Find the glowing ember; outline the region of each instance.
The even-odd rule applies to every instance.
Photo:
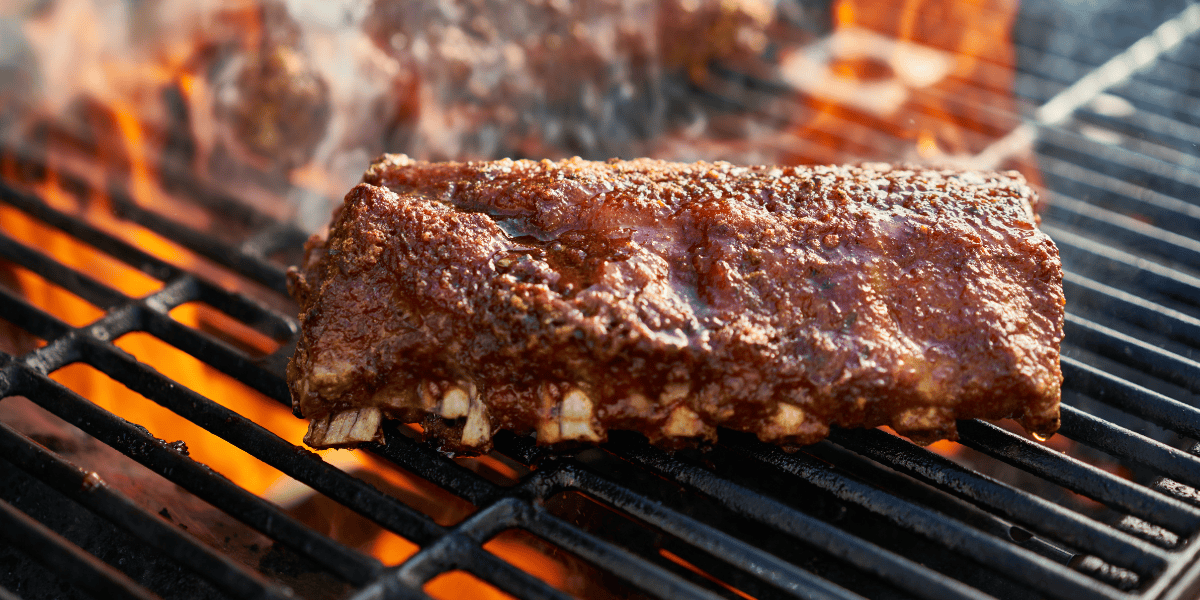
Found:
[[[456,570],[439,575],[426,584],[425,591],[435,598],[446,600],[452,600],[462,598],[473,598],[483,600],[515,600],[512,596],[505,593],[464,571]]]

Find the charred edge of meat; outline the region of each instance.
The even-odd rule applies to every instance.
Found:
[[[1064,307],[1058,251],[1036,227],[1034,196],[1019,174],[926,170],[875,164],[856,167],[739,167],[722,163],[675,164],[656,161],[427,163],[386,155],[347,196],[326,240],[310,239],[304,265],[289,272],[289,285],[301,308],[301,337],[288,374],[296,413],[313,419],[306,442],[314,446],[346,446],[377,439],[382,417],[420,423],[448,449],[485,451],[495,431],[535,432],[541,445],[584,444],[603,441],[611,429],[632,429],[667,447],[715,439],[717,426],[750,432],[782,445],[812,444],[831,428],[887,425],[921,443],[956,437],[955,420],[1012,418],[1043,436],[1057,430],[1061,377],[1058,361]]]

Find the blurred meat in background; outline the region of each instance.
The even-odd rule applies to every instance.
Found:
[[[768,0],[672,0],[522,1],[441,1],[318,2],[299,0],[168,2],[144,3],[125,0],[50,0],[10,3],[0,20],[0,69],[3,73],[0,139],[6,147],[23,146],[48,120],[57,134],[91,147],[120,147],[126,140],[106,140],[99,129],[127,139],[120,126],[97,126],[96,119],[119,122],[124,115],[138,122],[158,168],[189,171],[226,187],[252,185],[283,193],[294,183],[335,199],[357,179],[370,158],[386,150],[429,159],[584,156],[590,158],[660,154],[658,140],[670,132],[685,139],[706,137],[711,109],[697,92],[715,62],[744,73],[770,78],[775,69],[777,41],[801,43],[815,38],[807,29],[780,26],[778,5]],[[311,230],[327,218],[328,204],[293,197],[285,208],[304,227]],[[827,10],[795,7],[794,17],[819,23]]]
[[[45,0],[10,2],[1,18],[0,142],[8,149],[57,142],[91,155],[129,146],[132,126],[152,169],[185,174],[261,204],[255,208],[311,231],[325,223],[331,203],[355,182],[370,159],[385,150],[427,159],[654,157],[785,163],[860,160],[932,159],[975,152],[1014,125],[1009,97],[1012,57],[1007,37],[1015,0],[967,2],[912,0],[875,7],[861,0],[828,3],[794,0],[591,0],[586,2],[465,0],[430,2],[395,0],[317,2],[308,0],[216,1]],[[129,156],[113,156],[108,161],[128,171]],[[890,139],[877,140],[880,127]]]

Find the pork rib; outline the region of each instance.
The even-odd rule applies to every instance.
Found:
[[[418,423],[450,449],[483,451],[496,430],[536,431],[539,444],[603,441],[609,429],[639,430],[653,442],[672,447],[714,437],[717,426],[746,431],[780,444],[807,444],[825,437],[830,427],[888,426],[921,442],[955,436],[955,419],[1011,417],[1043,436],[1057,430],[1061,379],[1059,356],[1064,306],[1058,250],[1036,226],[1035,196],[1019,174],[920,169],[885,165],[802,167],[744,167],[723,163],[678,164],[651,160],[431,163],[385,154],[346,197],[326,239],[310,239],[304,266],[290,271],[289,284],[301,307],[302,335],[288,371],[295,413],[313,420],[305,442],[316,447],[347,445],[378,438],[382,416]]]

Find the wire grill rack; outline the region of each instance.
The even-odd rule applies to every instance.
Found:
[[[1160,30],[1165,20],[1127,22],[1093,38],[1042,35],[1058,8],[1045,0],[1026,2],[1015,32],[1019,51],[1017,89],[1033,139],[1048,203],[1043,224],[1063,252],[1068,310],[1062,365],[1065,377],[1062,435],[1080,446],[1076,456],[1052,449],[982,421],[960,422],[961,442],[984,462],[1009,468],[1002,477],[878,431],[836,431],[828,440],[792,455],[730,431],[708,452],[666,454],[633,435],[616,434],[603,447],[566,455],[549,455],[525,438],[498,434],[495,451],[526,470],[514,485],[501,485],[389,426],[386,445],[368,445],[369,452],[475,506],[463,521],[447,525],[155,370],[113,344],[131,331],[150,334],[285,405],[290,402],[282,374],[297,328],[291,316],[179,267],[8,184],[0,184],[0,201],[162,282],[161,290],[136,298],[0,231],[0,256],[102,309],[103,316],[80,327],[71,326],[11,290],[0,288],[0,316],[46,343],[25,355],[0,354],[0,397],[23,396],[264,536],[340,583],[344,598],[425,598],[425,583],[448,571],[463,570],[519,598],[560,598],[568,595],[483,548],[504,530],[524,530],[617,582],[625,592],[663,598],[864,598],[1190,598],[1200,591],[1200,218],[1200,67],[1196,7],[1175,7],[1173,43],[1156,45],[1140,66],[1078,98],[1062,118],[1044,119],[1044,108]],[[25,486],[0,490],[0,536],[9,546],[79,592],[102,598],[208,597],[285,598],[300,593],[258,568],[216,549],[6,423],[0,423],[0,466],[17,469],[107,524],[104,543],[137,547],[175,565],[182,574],[164,584],[115,559],[89,541],[39,522]],[[186,455],[187,451],[102,408],[49,377],[55,371],[81,361],[421,549],[399,565],[387,565],[318,531]],[[242,246],[232,246],[139,206],[120,187],[108,191],[117,214],[259,285],[283,293],[284,270],[267,256],[302,239],[283,225]],[[259,358],[171,318],[172,308],[200,301],[284,344]],[[749,94],[779,94],[771,84],[726,79],[713,95],[736,91],[731,104],[745,103]],[[27,583],[12,573],[0,583],[0,598],[21,597]]]

